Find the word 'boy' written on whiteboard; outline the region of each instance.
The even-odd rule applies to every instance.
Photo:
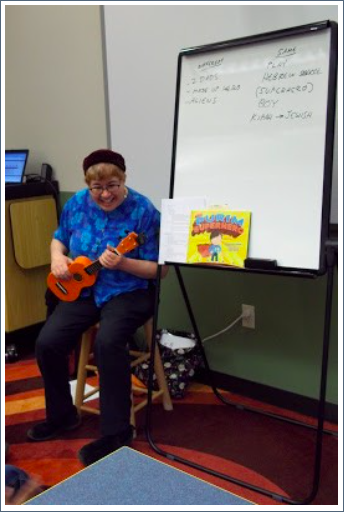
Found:
[[[197,59],[185,77],[184,104],[194,108],[200,106],[217,108],[225,104],[235,111],[237,117],[240,109],[242,113],[242,121],[249,124],[294,121],[306,121],[317,115],[318,105],[318,92],[323,85],[327,75],[326,62],[323,55],[315,54],[311,48],[305,47],[301,43],[290,46],[286,45],[277,46],[266,55],[262,49],[248,57],[243,55],[237,48],[221,57],[216,52],[212,58]]]

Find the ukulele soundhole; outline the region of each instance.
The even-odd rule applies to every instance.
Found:
[[[81,274],[75,273],[74,275],[73,273],[73,277],[76,281],[80,281],[79,282],[83,280],[81,279],[83,279]]]

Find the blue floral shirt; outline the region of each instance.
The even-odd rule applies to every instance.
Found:
[[[144,233],[145,237],[145,243],[125,255],[125,257],[144,260],[157,261],[160,223],[160,214],[150,200],[132,189],[128,188],[128,196],[122,204],[111,212],[104,212],[93,200],[88,189],[84,189],[78,192],[68,200],[63,209],[58,229],[54,232],[54,238],[60,241],[68,250],[72,259],[82,255],[88,257],[93,261],[98,259],[108,245],[115,247],[131,232]],[[150,281],[122,271],[102,268],[98,273],[95,285],[91,288],[84,288],[80,295],[89,296],[93,292],[96,304],[100,307],[116,295],[138,289],[147,289]]]

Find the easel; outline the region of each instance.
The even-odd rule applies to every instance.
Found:
[[[325,245],[327,272],[326,298],[324,314],[324,325],[321,370],[319,393],[315,448],[312,487],[306,498],[299,500],[289,498],[285,496],[251,484],[247,482],[213,470],[163,450],[154,442],[151,431],[152,394],[155,346],[157,335],[158,316],[161,282],[161,264],[158,269],[152,342],[148,389],[148,403],[146,417],[146,434],[151,447],[159,454],[171,460],[183,463],[195,469],[199,470],[267,496],[271,498],[285,503],[302,505],[311,503],[318,492],[320,477],[322,453],[322,445],[324,430],[324,420],[326,396],[330,334],[334,272],[337,261],[338,245],[337,241],[328,240]],[[211,379],[211,372],[203,346],[195,318],[179,266],[172,263],[166,264],[174,266],[179,283],[198,346],[203,358],[206,372]],[[304,423],[275,414],[261,411],[241,404],[240,409],[268,416],[274,419],[291,423],[307,428],[314,428]],[[226,405],[238,407],[238,404],[225,400],[210,378],[212,389],[218,399]]]
[[[332,172],[337,64],[337,23],[327,21],[246,38],[182,50],[179,56],[170,194],[171,199],[196,195],[212,197],[216,204],[227,203],[227,189],[234,190],[236,203],[247,205],[246,209],[262,213],[261,206],[269,203],[268,197],[259,199],[255,188],[260,189],[255,170],[259,166],[254,158],[245,160],[249,165],[243,165],[241,155],[251,146],[254,156],[258,138],[261,149],[256,156],[271,155],[265,143],[276,137],[277,147],[296,148],[294,156],[304,152],[311,141],[304,156],[310,154],[316,142],[310,135],[310,125],[294,125],[296,131],[283,129],[285,125],[275,124],[276,132],[263,130],[268,126],[260,124],[260,129],[248,140],[247,122],[243,123],[243,111],[254,95],[259,100],[261,92],[269,93],[294,90],[294,82],[290,82],[291,89],[270,85],[270,72],[256,80],[254,92],[249,88],[255,79],[257,55],[265,62],[267,48],[272,44],[267,66],[286,66],[288,73],[272,75],[276,78],[301,76],[305,73],[291,63],[273,60],[280,57],[280,48],[284,48],[283,52],[298,51],[299,37],[310,37],[314,44],[313,55],[327,55],[326,63],[318,64],[328,75],[328,80],[317,80],[318,101],[311,102],[309,109],[315,111],[322,103],[321,113],[324,130],[317,131],[315,122],[313,134],[318,133],[318,146],[323,150],[311,165],[297,166],[301,159],[297,158],[276,178],[276,169],[282,169],[277,153],[260,161],[260,169],[270,169],[264,176],[270,194],[280,198],[280,204],[287,197],[288,201],[281,210],[275,205],[280,221],[288,221],[282,229],[280,224],[271,227],[272,216],[268,207],[265,220],[261,225],[261,233],[269,225],[269,240],[274,239],[274,249],[268,254],[252,253],[246,268],[230,270],[267,275],[298,277],[303,280],[326,274],[327,279],[321,366],[312,488],[304,499],[293,499],[210,469],[160,449],[153,440],[151,433],[151,399],[149,394],[146,430],[149,443],[156,452],[168,458],[283,502],[291,504],[309,504],[317,494],[320,477],[328,364],[334,271],[336,263],[338,242],[330,239],[328,234]],[[295,225],[315,208],[319,208],[322,202],[321,223],[315,226],[316,240],[298,239],[310,259],[292,261],[296,253],[292,243],[285,244],[284,233],[290,233],[289,226]],[[298,203],[289,208],[289,199],[294,194],[294,184],[303,173],[305,167],[312,178],[317,168],[318,201],[316,206],[306,205],[302,193]],[[218,92],[222,87],[200,89],[200,83],[213,77],[227,92],[226,81],[221,82],[221,77],[229,75],[229,83],[245,84],[244,91],[251,91],[238,109]],[[193,269],[204,267],[166,261],[167,265],[174,266],[189,318],[209,377],[211,373],[203,347],[197,324],[180,269],[183,265]],[[213,392],[222,403],[307,428],[315,428],[304,423],[231,402],[225,399],[212,383]],[[159,266],[156,293],[152,351],[156,343],[161,275],[161,266]],[[268,119],[259,113],[251,118],[247,110],[245,120],[260,121]],[[149,377],[149,390],[153,383],[153,360],[152,356]],[[215,107],[200,111],[197,107],[205,105],[213,100]],[[246,75],[240,72],[243,54],[246,58]],[[221,110],[215,108],[217,99],[228,107]],[[300,50],[304,60],[308,60],[309,50]],[[298,132],[304,143],[290,136]],[[234,55],[226,66],[227,51]],[[293,249],[286,260],[284,254],[289,247]],[[258,48],[251,58],[249,50],[256,46]],[[281,111],[276,119],[285,119],[285,113]],[[217,141],[231,140],[227,147]],[[255,248],[264,246],[262,236]],[[216,68],[223,66],[223,73],[216,74]],[[203,70],[211,66],[210,76]],[[297,110],[301,104],[295,103],[292,108]],[[275,183],[276,187],[271,191],[270,183]],[[321,254],[312,254],[315,247]],[[277,103],[281,101],[281,96],[275,97]],[[240,155],[233,156],[237,150],[241,150]],[[282,251],[276,255],[276,246]],[[309,68],[313,67],[313,61],[309,61]],[[220,94],[216,99],[211,94]],[[274,41],[285,41],[277,45]],[[199,96],[209,92],[207,97]],[[259,108],[267,104],[263,101]],[[295,215],[292,222],[291,213]],[[269,83],[266,87],[265,78]]]

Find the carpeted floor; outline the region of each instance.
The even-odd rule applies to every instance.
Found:
[[[265,416],[222,404],[208,387],[194,383],[190,387],[185,398],[174,402],[174,411],[167,413],[159,403],[153,406],[151,434],[156,444],[162,449],[197,463],[276,493],[288,496],[298,501],[308,497],[312,486],[315,439],[315,431],[272,419]],[[26,431],[36,422],[44,419],[44,395],[39,371],[33,358],[6,365],[6,441],[10,443],[8,463],[16,465],[39,477],[44,487],[50,487],[81,470],[82,466],[77,457],[77,452],[84,444],[98,436],[98,416],[84,414],[82,426],[76,431],[71,432],[56,440],[43,443],[32,443],[26,440]],[[143,431],[145,412],[141,411],[137,416],[138,434],[131,447],[259,504],[276,504],[277,502],[266,496],[159,456],[149,447]],[[312,504],[332,505],[338,503],[338,447],[336,435],[324,435],[321,476],[318,494]],[[285,414],[291,413],[225,393],[233,400]],[[325,424],[326,428],[336,433],[336,425]],[[304,422],[315,423],[312,419],[296,416]]]

